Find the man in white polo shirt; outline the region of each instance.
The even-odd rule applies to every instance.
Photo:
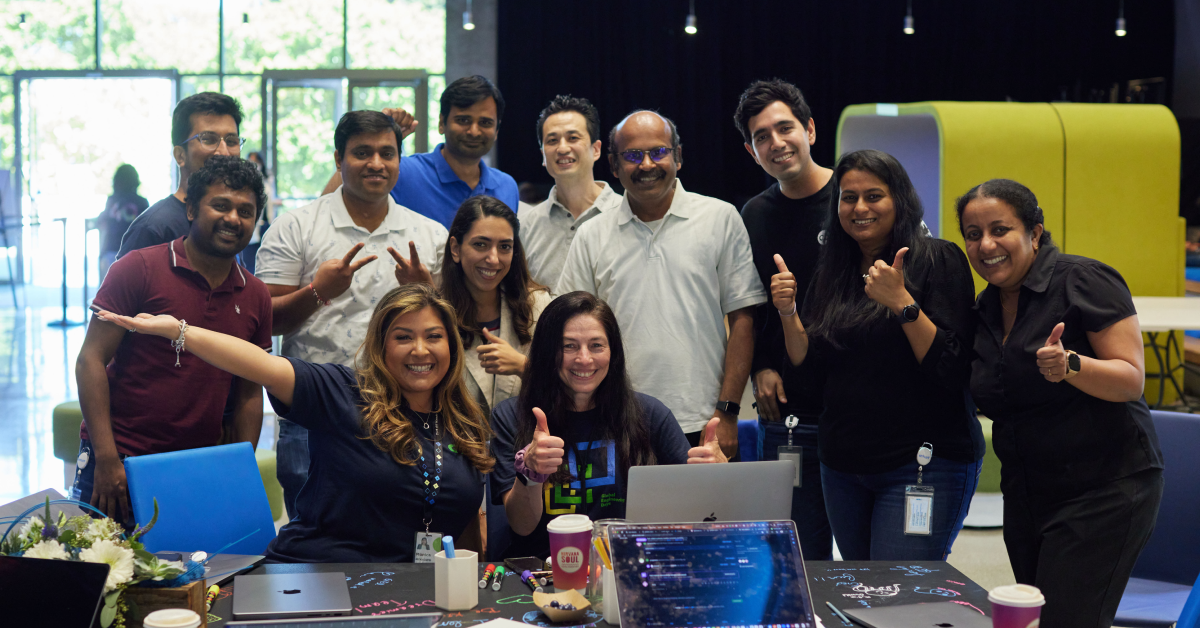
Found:
[[[278,217],[263,237],[257,256],[257,276],[265,282],[272,296],[274,333],[284,335],[281,354],[311,362],[354,365],[355,356],[366,335],[368,323],[377,300],[399,284],[416,281],[432,282],[432,276],[441,270],[443,253],[448,234],[442,225],[395,203],[389,194],[398,179],[401,131],[391,118],[377,111],[356,111],[345,114],[335,130],[335,157],[343,182],[334,192]],[[295,515],[295,498],[308,476],[307,430],[289,421],[281,420],[277,450],[277,475],[284,490],[288,514]],[[386,254],[396,259],[395,269],[373,261]],[[420,260],[430,260],[428,268]]]
[[[537,134],[543,157],[543,164],[556,182],[546,201],[521,212],[521,238],[531,275],[535,281],[548,287],[557,295],[556,287],[571,244],[581,225],[603,212],[618,208],[623,198],[604,182],[594,181],[593,165],[601,155],[600,125],[597,109],[587,99],[559,95],[540,113],[537,123]]]
[[[717,433],[723,450],[732,460],[737,451],[737,404],[747,383],[753,350],[753,310],[768,298],[753,265],[750,244],[744,224],[733,205],[686,191],[675,177],[681,165],[682,150],[674,123],[653,111],[634,111],[610,133],[610,166],[626,190],[622,204],[583,225],[573,243],[557,290],[562,293],[583,289],[605,300],[613,308],[622,329],[631,383],[636,390],[655,397],[670,408],[694,447],[710,418],[720,419]],[[729,317],[728,342],[722,319]]]

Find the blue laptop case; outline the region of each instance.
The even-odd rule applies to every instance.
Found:
[[[133,511],[138,525],[146,525],[153,516],[155,498],[160,510],[157,524],[141,538],[148,551],[198,551],[253,555],[261,554],[276,535],[268,501],[251,445],[245,442],[233,444],[127,458],[124,463]]]

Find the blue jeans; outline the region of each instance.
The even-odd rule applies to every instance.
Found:
[[[276,446],[277,478],[283,489],[285,506],[288,518],[293,520],[296,516],[296,497],[308,478],[310,462],[308,443],[309,434],[307,429],[291,421],[280,418],[278,422],[279,433]]]
[[[70,498],[81,502],[90,503],[94,484],[94,476],[96,468],[96,459],[93,447],[89,440],[81,439],[79,452],[88,454],[87,465],[81,468],[77,466],[76,474],[72,488],[69,495]],[[127,530],[132,530],[135,526],[133,512],[127,512],[125,521],[121,522]],[[119,453],[119,459],[123,461],[129,456]],[[94,516],[93,511],[86,511]],[[129,500],[128,493],[125,498]]]
[[[825,494],[827,511],[843,560],[945,560],[967,514],[979,477],[981,461],[962,463],[936,457],[923,470],[923,483],[935,488],[932,521],[932,535],[905,535],[905,486],[917,484],[917,466],[916,461],[889,472],[874,474],[855,474],[843,473],[821,464],[821,479]]]
[[[791,516],[796,525],[803,557],[808,560],[832,560],[832,532],[827,514],[821,478],[821,468],[817,450],[818,430],[816,425],[800,425],[793,429],[793,446],[802,447],[801,487],[793,488]],[[758,460],[778,460],[777,447],[787,445],[788,430],[782,422],[767,421],[760,416],[758,435]]]

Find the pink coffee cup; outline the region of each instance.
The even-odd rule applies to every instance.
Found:
[[[555,590],[560,591],[576,588],[582,595],[586,589],[588,578],[589,546],[592,535],[592,521],[585,515],[559,515],[547,524]]]
[[[1041,609],[1045,602],[1045,598],[1038,588],[1030,585],[1017,584],[997,587],[990,592],[988,598],[992,605],[993,623],[993,628],[1039,628]]]

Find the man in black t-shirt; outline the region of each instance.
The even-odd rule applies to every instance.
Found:
[[[750,155],[777,182],[747,202],[741,213],[750,238],[754,263],[764,286],[769,290],[772,275],[777,273],[773,255],[780,254],[796,278],[797,308],[803,308],[803,297],[813,276],[824,237],[823,226],[836,189],[832,170],[814,163],[809,149],[816,141],[815,123],[798,87],[777,79],[752,83],[741,96],[734,118]],[[832,557],[832,534],[825,511],[817,452],[817,423],[822,410],[821,380],[810,360],[797,367],[791,366],[786,353],[779,315],[769,301],[756,311],[752,380],[759,413],[760,460],[779,460],[779,448],[791,445],[801,450],[801,486],[793,490],[792,511],[805,559],[826,561]]]

